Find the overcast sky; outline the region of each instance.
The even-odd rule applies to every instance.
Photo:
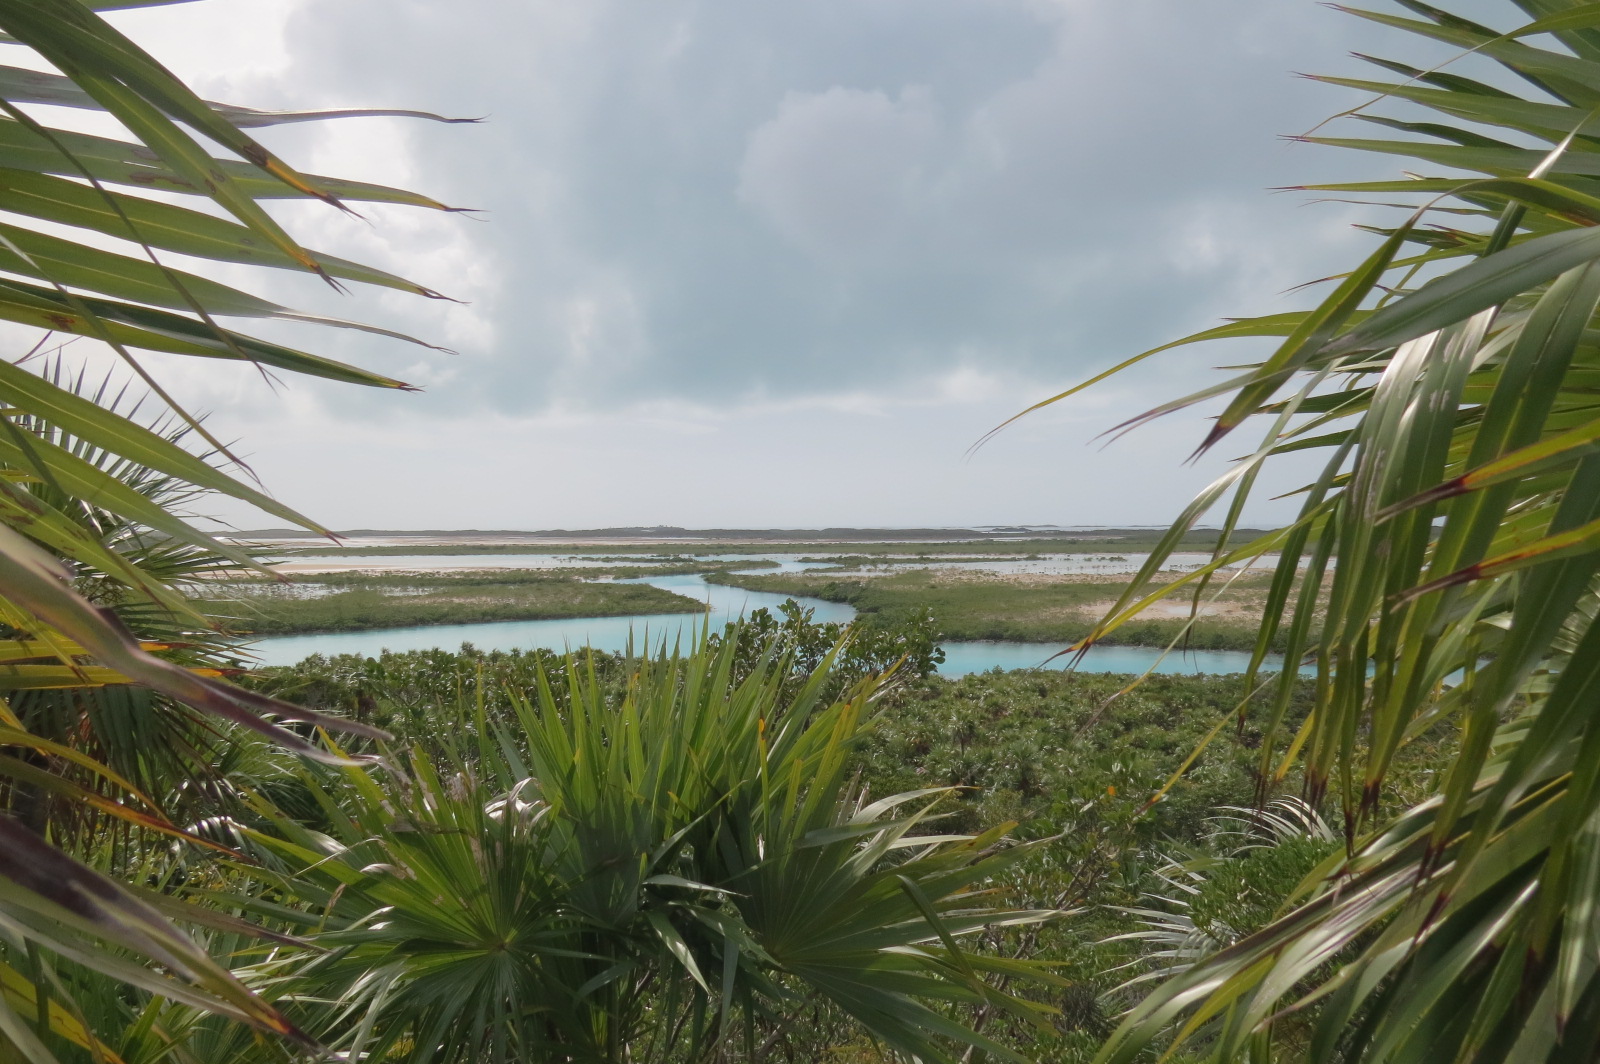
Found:
[[[1291,309],[1306,300],[1285,290],[1349,265],[1372,240],[1350,227],[1385,215],[1269,188],[1337,177],[1390,177],[1400,164],[1282,142],[1360,98],[1291,72],[1362,72],[1352,49],[1433,60],[1438,53],[1306,0],[345,0],[213,0],[116,16],[121,25],[209,97],[256,107],[391,106],[486,118],[476,126],[366,119],[266,131],[265,139],[305,169],[402,185],[481,212],[472,216],[365,207],[360,221],[308,206],[280,211],[309,246],[387,267],[467,302],[458,305],[367,291],[337,298],[298,278],[244,278],[252,287],[297,305],[396,327],[460,352],[450,356],[358,333],[305,330],[274,335],[415,382],[422,394],[381,393],[294,379],[275,391],[247,368],[157,359],[158,372],[242,449],[278,497],[333,527],[819,526],[1025,523],[1150,524],[1166,521],[1220,465],[1181,463],[1205,430],[1197,414],[1177,415],[1102,450],[1092,438],[1121,419],[1208,381],[1213,368],[1257,349],[1192,348],[1023,421],[969,458],[967,447],[1003,418],[1137,351],[1235,315]],[[1254,519],[1281,520],[1290,504],[1266,504]]]

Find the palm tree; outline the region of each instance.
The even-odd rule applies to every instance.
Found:
[[[1253,419],[1266,427],[1259,445],[1186,508],[1141,575],[1085,646],[1166,593],[1204,590],[1223,565],[1278,556],[1250,677],[1265,684],[1264,714],[1260,777],[1270,790],[1299,767],[1307,800],[1336,809],[1346,845],[1303,882],[1277,920],[1165,981],[1131,1012],[1101,1057],[1124,1062],[1158,1039],[1208,1046],[1217,1059],[1269,1060],[1281,1018],[1310,1012],[1316,1025],[1306,1056],[1313,1061],[1590,1060],[1600,1051],[1600,601],[1600,410],[1595,391],[1600,349],[1600,6],[1571,0],[1516,0],[1528,22],[1502,33],[1417,0],[1398,0],[1406,16],[1350,10],[1351,15],[1459,48],[1468,61],[1432,70],[1372,57],[1376,79],[1323,78],[1365,95],[1351,115],[1379,128],[1371,138],[1306,137],[1314,142],[1405,157],[1417,171],[1391,181],[1309,187],[1402,207],[1398,223],[1374,228],[1379,246],[1311,309],[1228,324],[1177,343],[1236,337],[1275,337],[1274,353],[1205,392],[1151,410],[1150,418],[1223,393],[1230,401],[1200,445],[1208,450]],[[1327,460],[1288,527],[1241,544],[1231,532],[1262,468],[1289,451],[1320,451]],[[1421,736],[1454,735],[1455,750],[1432,798],[1393,814],[1385,785],[1397,758]],[[1214,564],[1168,587],[1149,580],[1180,535],[1224,500],[1227,510]],[[1315,666],[1315,709],[1303,727],[1286,732],[1284,711],[1302,661]],[[1269,664],[1267,650],[1278,637],[1290,649],[1282,666]],[[1472,62],[1499,67],[1493,82],[1472,78]]]
[[[69,857],[55,842],[83,851],[95,836],[71,830],[84,809],[151,831],[186,837],[146,787],[196,761],[182,754],[202,713],[217,727],[251,729],[303,755],[328,758],[322,747],[267,717],[369,732],[228,684],[200,650],[216,641],[215,625],[186,600],[174,581],[209,565],[254,566],[249,553],[213,537],[184,517],[178,501],[191,492],[220,492],[312,531],[321,528],[249,483],[241,465],[208,427],[172,401],[138,354],[147,351],[254,362],[258,367],[395,390],[402,382],[221,326],[217,317],[308,321],[402,337],[379,327],[310,316],[166,263],[166,255],[316,273],[335,285],[353,281],[438,298],[438,294],[393,274],[304,248],[267,212],[266,199],[318,199],[339,210],[361,200],[447,209],[430,199],[400,190],[300,173],[245,132],[267,124],[390,112],[267,112],[204,102],[96,12],[150,0],[0,0],[0,28],[21,64],[0,70],[0,319],[107,344],[171,419],[166,429],[61,375],[23,365],[34,351],[0,362],[0,690],[0,745],[0,782],[11,799],[32,802],[31,825],[0,815],[0,1047],[31,1061],[47,1061],[46,1037],[105,1052],[71,1004],[50,958],[91,968],[163,996],[299,1038],[291,1025],[168,921],[171,915],[216,927],[219,915],[172,905],[165,895],[131,889]],[[127,141],[47,125],[39,106],[100,110],[122,125]],[[65,715],[84,724],[47,734]],[[186,196],[220,214],[172,202]]]
[[[950,787],[868,798],[851,762],[885,678],[871,675],[831,700],[837,647],[793,689],[794,661],[757,631],[731,627],[718,641],[633,662],[620,689],[601,676],[592,657],[571,657],[513,698],[510,713],[490,715],[479,698],[434,708],[435,743],[385,755],[382,769],[350,765],[334,776],[307,768],[303,778],[327,816],[316,829],[259,801],[268,823],[236,828],[279,917],[294,898],[306,949],[279,951],[276,990],[297,1022],[349,1058],[448,1064],[680,1062],[765,1058],[755,1048],[783,1040],[798,1017],[820,1005],[849,1017],[868,1035],[904,1058],[949,1064],[969,1047],[1008,1061],[1022,1058],[950,1017],[950,1005],[988,1006],[1042,1024],[1053,1010],[997,989],[988,975],[1054,982],[1043,965],[985,954],[960,945],[986,929],[1036,924],[1055,913],[1011,909],[985,883],[1037,844],[1006,845],[1004,824],[976,836],[929,833],[931,815]]]

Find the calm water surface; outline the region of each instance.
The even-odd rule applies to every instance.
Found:
[[[706,583],[699,574],[648,578],[639,581],[707,603],[705,614],[668,614],[465,624],[272,637],[257,641],[251,648],[264,665],[289,665],[313,654],[356,654],[375,656],[384,650],[399,652],[437,648],[455,649],[465,642],[483,650],[540,649],[562,650],[584,646],[614,652],[626,650],[631,639],[634,646],[681,642],[686,645],[708,620],[713,629],[764,606],[774,612],[788,596]],[[1250,656],[1243,652],[1205,651],[1165,655],[1152,647],[1095,647],[1078,666],[1078,671],[1126,673],[1224,673],[1244,671]],[[1051,644],[987,641],[945,642],[946,662],[938,668],[941,675],[958,676],[995,669],[1065,668],[1070,660],[1064,656],[1044,664],[1059,647]],[[813,619],[819,622],[848,622],[856,613],[851,606],[802,597],[798,603],[814,610]],[[790,557],[787,563],[801,569],[807,565]]]
[[[436,648],[454,649],[467,642],[483,650],[544,649],[560,650],[585,646],[612,652],[625,650],[630,642],[657,646],[663,641],[688,643],[707,621],[717,631],[725,623],[764,607],[774,611],[788,596],[707,583],[699,574],[647,578],[633,582],[646,583],[708,604],[707,612],[479,623],[271,637],[253,644],[254,653],[266,664],[292,664],[312,654],[360,654],[373,656],[385,649],[397,652]],[[820,622],[849,622],[855,613],[852,607],[810,598],[799,601],[815,610],[813,620]]]

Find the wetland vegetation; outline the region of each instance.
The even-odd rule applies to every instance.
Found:
[[[916,553],[799,555],[804,571],[788,571],[771,559],[717,560],[610,554],[584,557],[584,568],[386,571],[377,569],[293,573],[289,584],[257,579],[211,582],[205,590],[215,615],[243,633],[264,635],[345,631],[502,621],[625,616],[697,611],[704,605],[691,597],[643,584],[614,581],[703,573],[708,583],[849,605],[865,618],[898,619],[928,612],[941,640],[1031,642],[1058,648],[1083,637],[1132,579],[1113,570],[1134,567],[1127,554],[1040,555],[1032,552],[999,557],[921,544]],[[1199,619],[1190,624],[1187,605],[1166,605],[1108,635],[1107,645],[1165,647],[1182,635],[1188,647],[1199,650],[1251,650],[1269,575],[1262,572],[1212,584]],[[1045,569],[1062,565],[1111,566],[1113,573],[1011,571],[1004,567],[1035,560]],[[940,567],[942,560],[976,568]],[[998,563],[995,571],[981,566],[987,559]],[[720,544],[704,550],[720,554]]]
[[[215,582],[204,587],[207,612],[240,634],[266,635],[526,620],[701,612],[703,603],[647,584],[618,582],[617,578],[681,572],[684,567],[628,567],[605,573],[608,579],[597,579],[594,570],[584,570],[582,575],[541,570],[450,571],[423,573],[327,573],[285,584],[266,580]]]
[[[1140,978],[1161,971],[1185,937],[1227,942],[1264,926],[1303,876],[1340,845],[1319,819],[1292,805],[1277,827],[1250,814],[1273,767],[1264,764],[1258,725],[1227,726],[1169,787],[1169,779],[1220,724],[1234,721],[1247,693],[1240,676],[1157,676],[1128,691],[1126,677],[1022,672],[971,675],[954,681],[915,675],[915,668],[880,692],[868,723],[851,743],[847,763],[868,797],[949,788],[930,810],[941,830],[969,835],[1004,829],[1025,848],[996,875],[994,885],[1007,906],[1060,912],[1048,923],[995,928],[969,947],[1017,961],[1049,960],[1054,979],[1011,981],[1012,992],[1052,1010],[1046,1024],[978,1002],[947,1005],[949,1017],[974,1026],[1031,1060],[1088,1064],[1121,1008],[1138,999]],[[250,681],[266,691],[382,726],[423,749],[431,747],[441,705],[478,705],[460,728],[464,738],[515,717],[518,695],[548,676],[564,690],[559,656],[546,652],[467,652],[321,657],[259,673]],[[876,1052],[838,1003],[813,998],[803,1009],[804,1022],[761,1023],[761,1037],[781,1059],[866,1064]],[[1426,792],[1449,747],[1447,730],[1442,739],[1416,744],[1397,768],[1393,807]],[[591,660],[597,682],[615,698],[625,697],[631,667],[619,656],[598,655]],[[833,680],[841,690],[882,663],[860,658],[838,662]],[[791,652],[826,633],[791,624],[778,644]],[[1298,724],[1311,704],[1313,685],[1298,684],[1286,717]],[[787,681],[798,688],[807,674],[802,666]],[[753,668],[758,658],[746,655],[735,670]]]
[[[760,572],[780,566],[767,560],[618,565],[603,568],[400,571],[372,570],[295,574],[289,583],[260,580],[212,581],[203,586],[209,612],[239,634],[266,635],[353,631],[508,621],[637,616],[699,612],[705,605],[693,596],[645,584],[617,581],[702,573],[708,582],[764,593],[846,604],[864,619],[891,623],[926,613],[941,641],[1039,642],[1042,656],[1088,635],[1096,621],[1127,587],[1129,575],[1012,572],[937,567],[942,555],[917,555],[904,561],[917,567],[865,571],[849,555],[810,560],[815,567],[802,571]],[[1237,578],[1224,589],[1214,583],[1198,620],[1190,622],[1187,603],[1167,605],[1107,635],[1106,645],[1163,648],[1180,638],[1194,650],[1251,650],[1269,576],[1252,574]],[[1119,556],[1087,556],[1108,561]]]
[[[709,576],[708,581],[761,591],[813,597],[851,605],[862,614],[893,616],[908,610],[925,609],[932,613],[941,638],[952,640],[999,640],[1064,645],[1084,638],[1128,586],[1129,579],[1090,575],[1007,574],[933,568],[866,575],[828,571],[759,574],[726,572]],[[1106,644],[1163,647],[1181,636],[1193,649],[1252,650],[1270,574],[1241,576],[1206,602],[1199,619],[1189,623],[1187,600],[1150,613],[1107,634]]]

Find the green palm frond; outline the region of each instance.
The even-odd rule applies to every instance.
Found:
[[[1002,827],[977,837],[930,832],[931,808],[943,790],[866,800],[847,765],[880,683],[869,679],[837,702],[818,697],[830,684],[831,656],[795,696],[785,694],[788,663],[769,655],[744,679],[740,631],[732,630],[715,646],[638,661],[620,695],[598,679],[591,661],[568,658],[559,691],[548,676],[516,705],[515,726],[480,720],[469,702],[432,752],[385,771],[355,766],[313,781],[325,822],[320,832],[279,814],[268,828],[239,829],[275,888],[304,900],[313,941],[333,952],[306,962],[298,997],[333,1002],[301,1022],[351,1058],[484,1064],[528,1060],[708,1061],[744,1031],[761,1030],[811,998],[832,1004],[906,1059],[951,1062],[972,1045],[999,1059],[1020,1059],[951,1017],[951,1004],[988,1004],[1042,1023],[1050,1010],[997,989],[993,975],[1049,981],[1045,968],[964,949],[983,929],[1044,921],[1051,913],[1009,909],[984,884],[1029,848],[1005,845]]]
[[[185,580],[220,565],[253,566],[252,557],[197,526],[187,512],[200,493],[221,494],[313,531],[321,527],[268,495],[201,420],[175,404],[142,358],[147,351],[252,362],[259,367],[390,389],[407,386],[383,375],[219,325],[218,318],[296,321],[408,338],[383,327],[305,314],[166,261],[167,255],[317,274],[339,289],[348,282],[440,299],[439,293],[405,278],[304,247],[267,209],[266,200],[316,199],[342,211],[363,200],[448,210],[424,195],[301,172],[260,145],[246,130],[273,123],[417,112],[363,111],[273,113],[203,101],[96,12],[143,1],[0,0],[0,33],[15,64],[0,70],[0,320],[108,345],[151,398],[141,413],[24,349],[0,363],[0,697],[0,786],[24,821],[0,815],[0,962],[0,1051],[43,1062],[51,1038],[85,1046],[56,1015],[49,965],[77,966],[172,1002],[296,1038],[293,1026],[175,927],[168,912],[51,846],[47,839],[87,847],[107,822],[204,842],[168,818],[200,816],[218,791],[197,768],[217,761],[221,741],[236,728],[257,733],[303,756],[331,759],[324,747],[278,721],[293,720],[373,737],[376,732],[238,688],[214,665],[225,635],[182,594]],[[128,139],[78,133],[40,118],[61,107],[92,110],[116,120]],[[5,981],[19,971],[32,987],[35,1016],[26,1019],[26,993]],[[126,858],[100,856],[105,867],[126,866]]]
[[[368,385],[402,387],[399,382],[218,326],[216,316],[273,317],[351,325],[299,313],[164,264],[162,252],[301,270],[436,297],[438,293],[391,275],[307,251],[278,225],[258,202],[265,197],[317,198],[339,207],[365,198],[440,208],[428,199],[301,174],[256,143],[243,129],[256,125],[376,112],[275,115],[202,102],[150,57],[78,0],[0,1],[0,28],[59,73],[0,68],[0,204],[21,220],[0,229],[0,318],[108,343],[163,403],[167,395],[138,359],[138,349],[234,359]],[[0,520],[58,556],[92,568],[200,629],[209,625],[173,589],[166,573],[147,571],[138,558],[77,527],[63,508],[85,498],[120,520],[250,566],[250,558],[125,482],[123,462],[196,489],[229,495],[308,528],[318,527],[216,464],[68,386],[57,376],[0,360],[0,400],[9,410],[0,437]],[[47,127],[23,108],[40,103],[103,110],[137,138],[126,143]],[[72,590],[36,580],[28,603],[12,598],[11,607],[33,616],[31,635],[50,643],[55,620],[84,610],[69,603]],[[186,411],[171,405],[173,414],[216,456],[232,461],[227,449]],[[224,209],[228,219],[148,197],[147,189],[192,196]],[[120,251],[59,234],[63,226],[118,238]],[[233,157],[213,158],[200,136]],[[85,461],[84,447],[117,461]]]
[[[1141,929],[1112,936],[1107,941],[1132,941],[1144,946],[1140,954],[1112,971],[1139,970],[1110,992],[1116,996],[1183,972],[1253,931],[1292,891],[1309,867],[1337,847],[1338,835],[1313,808],[1293,796],[1281,796],[1258,808],[1225,807],[1212,823],[1199,853],[1167,858],[1152,873],[1159,882],[1143,894],[1140,905],[1117,908],[1134,919]]]
[[[1393,134],[1389,139],[1312,137],[1317,142],[1406,157],[1422,171],[1405,180],[1308,186],[1337,194],[1407,199],[1408,216],[1313,309],[1230,325],[1180,342],[1244,336],[1276,338],[1275,353],[1212,390],[1158,407],[1153,417],[1222,393],[1231,399],[1200,448],[1210,448],[1249,422],[1263,426],[1262,442],[1181,515],[1174,536],[1231,495],[1215,564],[1165,589],[1152,584],[1172,537],[1086,644],[1102,636],[1156,597],[1201,589],[1222,564],[1278,555],[1250,679],[1253,688],[1275,642],[1290,650],[1266,709],[1259,775],[1269,791],[1300,767],[1308,801],[1340,808],[1346,847],[1309,878],[1282,917],[1164,982],[1131,1012],[1102,1057],[1125,1062],[1160,1037],[1208,1046],[1219,1060],[1264,1059],[1285,1017],[1311,1016],[1316,1031],[1306,1051],[1312,1061],[1582,1060],[1600,1050],[1600,833],[1599,625],[1596,618],[1600,549],[1600,318],[1600,5],[1563,0],[1518,0],[1529,22],[1502,34],[1417,0],[1400,0],[1407,14],[1351,13],[1473,54],[1468,62],[1430,71],[1384,59],[1374,63],[1397,80],[1326,79],[1368,95],[1356,114]],[[1289,527],[1247,543],[1233,542],[1232,530],[1263,466],[1298,451],[1321,451],[1326,460]],[[1457,737],[1454,757],[1433,798],[1396,816],[1387,785],[1392,768],[1414,740],[1443,732]],[[1285,709],[1301,662],[1315,666],[1317,706],[1302,728],[1287,732]],[[1498,65],[1518,94],[1469,76],[1471,62]],[[1443,228],[1422,228],[1443,210]]]

